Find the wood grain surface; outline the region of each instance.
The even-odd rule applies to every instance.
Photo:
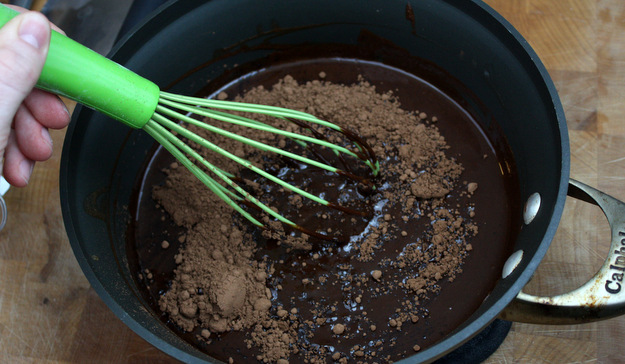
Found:
[[[27,189],[12,188],[6,196],[9,212],[9,222],[0,235],[0,363],[164,363],[177,362],[137,336],[112,314],[91,288],[75,260],[65,233],[60,210],[58,176],[64,131],[52,131],[56,151],[50,161],[38,164]],[[625,2],[621,0],[487,0],[489,4],[511,22],[530,43],[546,66],[559,92],[568,120],[572,159],[571,176],[625,201]],[[488,363],[579,363],[584,362],[619,363],[624,361],[622,353],[625,342],[625,317],[596,323],[572,326],[553,326],[513,324],[510,334],[497,352],[488,359]],[[598,208],[569,199],[556,237],[537,273],[524,291],[536,294],[556,294],[575,288],[592,276],[602,263],[608,249],[609,229]]]

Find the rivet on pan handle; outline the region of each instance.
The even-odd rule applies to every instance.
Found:
[[[580,182],[570,179],[569,184],[568,195],[575,198],[594,204],[600,207],[606,216],[611,228],[612,238],[610,251],[603,265],[593,278],[579,288],[567,293],[555,296],[541,297],[528,294],[521,292],[501,314],[500,318],[511,321],[541,324],[576,324],[602,320],[625,314],[625,203]]]

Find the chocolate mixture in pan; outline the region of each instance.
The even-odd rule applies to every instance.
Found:
[[[235,100],[301,110],[357,131],[373,148],[381,164],[381,174],[375,181],[374,191],[346,178],[295,164],[232,141],[206,136],[221,146],[249,159],[283,179],[363,212],[368,216],[354,216],[305,201],[301,196],[289,194],[252,173],[239,170],[249,189],[267,204],[301,225],[340,239],[346,243],[327,242],[296,233],[265,233],[253,228],[183,167],[172,161],[164,170],[166,180],[153,188],[153,197],[162,213],[175,223],[176,241],[160,240],[154,249],[170,252],[175,268],[166,289],[162,289],[157,305],[169,322],[188,333],[199,347],[215,357],[236,362],[254,358],[262,362],[382,362],[398,360],[421,350],[444,334],[427,322],[436,319],[429,307],[444,287],[453,287],[452,283],[463,270],[463,262],[473,249],[472,240],[478,233],[474,195],[482,192],[478,183],[463,179],[463,166],[448,154],[449,146],[437,127],[437,116],[417,111],[405,111],[391,91],[382,93],[363,79],[350,87],[324,81],[325,74],[321,72],[317,81],[300,84],[288,75],[271,88],[256,87]],[[286,139],[231,126],[233,131],[304,154]],[[239,169],[231,160],[211,155],[216,165],[232,172]],[[146,268],[139,278],[148,286],[155,284],[151,272]],[[357,160],[347,160],[348,165],[357,166]],[[295,127],[287,122],[281,128]]]

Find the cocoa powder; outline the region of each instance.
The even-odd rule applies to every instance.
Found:
[[[185,230],[184,241],[175,258],[177,265],[169,290],[160,296],[159,307],[182,330],[200,332],[198,339],[207,343],[208,352],[211,340],[226,340],[229,331],[246,331],[246,340],[234,344],[252,350],[260,362],[286,362],[290,360],[316,362],[335,361],[396,360],[411,353],[393,351],[395,339],[406,325],[421,325],[430,318],[421,305],[440,290],[442,281],[453,281],[462,270],[462,263],[472,247],[469,240],[479,232],[472,220],[476,210],[469,201],[463,206],[453,205],[446,200],[452,192],[470,201],[470,195],[479,192],[475,183],[459,181],[464,167],[446,154],[448,146],[436,126],[438,119],[417,110],[403,110],[392,92],[380,93],[362,77],[353,86],[326,83],[322,72],[318,80],[301,84],[288,75],[270,89],[256,87],[235,100],[305,111],[354,130],[370,144],[381,163],[381,175],[375,180],[376,190],[359,195],[357,183],[347,182],[330,183],[331,176],[317,172],[307,176],[344,200],[345,204],[371,212],[367,218],[356,218],[317,206],[312,209],[321,216],[310,225],[322,227],[329,236],[352,236],[347,245],[318,241],[303,234],[291,234],[269,218],[264,220],[275,229],[262,233],[254,230],[183,167],[174,162],[165,171],[167,178],[165,184],[154,187],[153,198]],[[311,205],[297,194],[279,199],[286,192],[280,188],[267,188],[265,181],[243,171],[229,159],[203,151],[206,157],[222,168],[244,176],[247,188],[288,217],[307,219],[297,214]],[[254,148],[210,135],[205,137],[268,170],[283,170],[285,162],[281,158],[269,157]],[[228,129],[240,135],[251,135],[272,145],[289,148],[289,141],[273,135],[263,135],[231,124]],[[384,296],[393,296],[397,305],[384,311],[373,302]],[[269,120],[261,116],[255,119],[293,131],[299,128],[287,122]],[[282,177],[298,183],[304,171],[292,167]],[[422,350],[423,345],[414,337],[412,352]],[[335,143],[345,143],[339,136],[330,136]],[[383,322],[374,317],[385,311]],[[339,190],[341,183],[353,186]]]

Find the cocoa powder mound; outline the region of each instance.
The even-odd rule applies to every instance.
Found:
[[[463,186],[458,182],[464,167],[445,154],[448,146],[436,127],[437,119],[418,111],[404,111],[392,92],[380,93],[362,77],[353,85],[341,85],[325,82],[321,79],[301,84],[288,75],[270,89],[256,87],[234,100],[283,107],[308,112],[322,119],[348,126],[370,144],[381,163],[381,176],[376,179],[376,191],[363,195],[353,192],[343,194],[348,201],[358,200],[373,212],[352,237],[347,245],[342,247],[326,243],[315,243],[305,234],[292,235],[284,231],[281,224],[265,217],[264,222],[277,228],[260,233],[249,228],[247,223],[184,168],[174,162],[166,171],[167,179],[163,186],[154,186],[153,197],[170,215],[176,224],[186,229],[185,241],[176,257],[177,268],[169,290],[161,295],[158,307],[184,331],[201,330],[200,338],[209,344],[231,331],[245,331],[247,339],[236,344],[256,352],[255,359],[262,362],[286,362],[293,357],[310,362],[395,360],[411,353],[392,352],[396,336],[407,325],[420,325],[428,315],[421,308],[421,303],[440,290],[440,281],[452,281],[461,272],[464,259],[471,249],[470,240],[479,230],[471,221],[474,207],[452,205],[446,200],[451,192],[463,190],[459,195],[476,193],[477,186]],[[270,205],[278,204],[278,211],[295,215],[310,204],[298,195],[291,195],[280,205],[275,196],[285,194],[284,189],[267,187],[264,180],[252,177],[227,158],[213,155],[195,146],[218,166],[243,176],[247,187]],[[281,171],[285,161],[260,153],[257,149],[193,129],[205,137],[268,170]],[[358,219],[325,212],[320,215],[330,236],[353,222],[357,226]],[[290,142],[273,134],[265,135],[235,125],[226,127],[240,135],[250,135],[269,144],[288,148]],[[396,304],[383,314],[383,323],[371,315],[379,309],[374,302],[384,296],[396,296]],[[255,119],[289,130],[301,132],[296,125],[259,116]],[[302,171],[295,168],[283,176],[294,181]],[[328,175],[317,173],[312,178],[324,181]],[[340,137],[330,136],[332,142],[343,143]],[[316,302],[309,297],[324,292]],[[277,246],[274,250],[267,248],[268,241]],[[331,337],[331,345],[323,337]]]

